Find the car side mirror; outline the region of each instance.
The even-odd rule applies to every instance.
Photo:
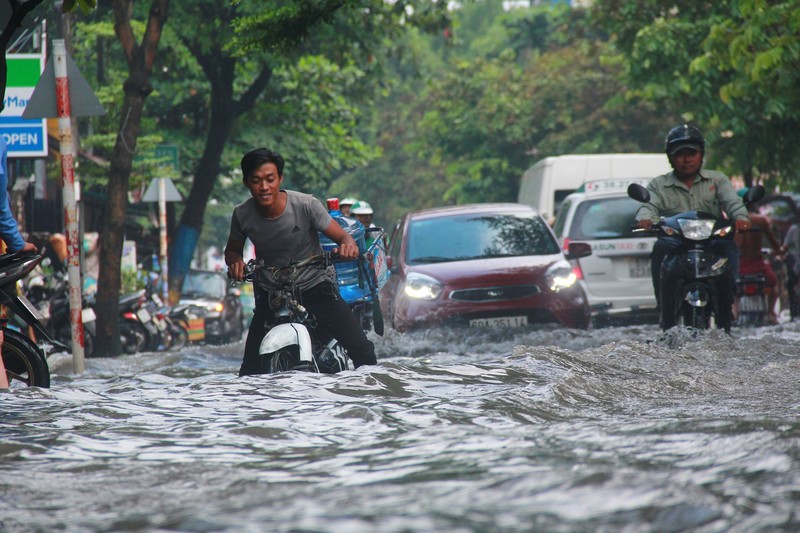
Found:
[[[565,255],[566,258],[571,260],[574,259],[578,259],[589,256],[593,253],[592,252],[591,245],[587,243],[581,242],[569,242],[568,249]]]

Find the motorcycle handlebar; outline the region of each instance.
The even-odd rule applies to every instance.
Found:
[[[274,273],[287,270],[298,270],[306,268],[318,268],[323,269],[328,267],[337,262],[350,261],[351,259],[343,258],[337,254],[329,251],[324,251],[320,254],[303,259],[291,262],[285,265],[279,266],[268,266],[255,260],[251,260],[245,264],[245,272],[243,281],[247,281],[252,282],[255,276],[258,271],[268,269]]]

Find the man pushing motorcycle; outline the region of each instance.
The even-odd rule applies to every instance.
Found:
[[[702,170],[705,145],[704,137],[697,127],[684,124],[672,128],[666,136],[665,150],[673,170],[650,181],[647,186],[650,196],[649,202],[642,204],[636,215],[637,226],[647,231],[664,216],[670,216],[689,211],[702,211],[720,218],[724,216],[734,221],[735,232],[749,231],[751,224],[746,207],[726,175],[718,171]],[[669,252],[680,244],[679,240],[661,236],[656,240],[651,257],[651,274],[657,302],[660,307],[660,275],[662,262]],[[739,269],[739,251],[733,239],[720,239],[713,243],[717,253],[727,258],[730,267],[727,273],[731,295],[735,293],[735,276]]]
[[[331,217],[320,201],[308,194],[282,189],[284,160],[281,155],[265,148],[259,148],[245,154],[241,161],[244,185],[250,190],[251,198],[235,207],[232,217],[229,237],[224,254],[230,278],[241,281],[245,272],[243,253],[245,240],[249,238],[254,245],[256,258],[268,266],[279,266],[320,254],[322,250],[319,240],[319,231],[338,244],[338,256],[350,259],[358,257],[359,251],[354,239]],[[373,343],[369,341],[349,306],[339,295],[332,268],[323,270],[307,269],[299,279],[301,302],[315,317],[319,328],[336,339],[346,350],[355,367],[376,363]],[[270,313],[269,296],[267,292],[256,288],[256,307],[246,340],[244,358],[239,372],[240,376],[262,373],[258,352],[260,343],[269,327]]]

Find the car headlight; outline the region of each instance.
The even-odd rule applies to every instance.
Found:
[[[702,220],[678,219],[678,223],[685,238],[692,240],[704,240],[709,238],[712,234],[715,223],[715,220]]]
[[[570,263],[564,260],[562,260],[555,263],[548,268],[545,274],[546,280],[550,289],[555,292],[572,287],[577,281],[577,277]]]
[[[443,290],[443,284],[431,276],[419,273],[409,273],[406,279],[404,289],[405,294],[411,298],[425,300],[433,300],[439,297]]]
[[[223,311],[224,307],[223,303],[217,302],[206,304],[206,308],[208,312],[208,316],[217,316]]]

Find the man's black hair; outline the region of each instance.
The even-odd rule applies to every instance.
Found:
[[[262,147],[253,150],[245,154],[241,160],[241,168],[243,176],[243,181],[246,181],[249,176],[258,168],[266,163],[273,163],[276,167],[279,175],[283,177],[284,159],[280,154],[271,150]]]

